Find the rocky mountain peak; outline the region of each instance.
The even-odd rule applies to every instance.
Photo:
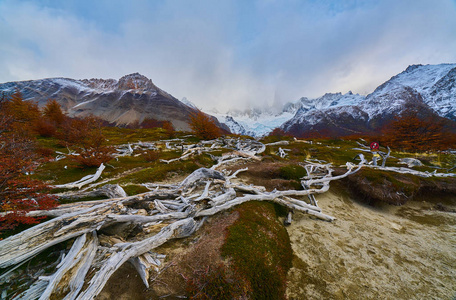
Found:
[[[404,72],[405,73],[409,73],[422,66],[424,65],[421,64],[416,64],[412,65],[409,65]]]
[[[126,75],[120,78],[118,82],[118,89],[127,90],[133,89],[148,90],[157,90],[157,87],[153,84],[151,79],[149,79],[145,76],[138,73],[131,73],[133,74]]]

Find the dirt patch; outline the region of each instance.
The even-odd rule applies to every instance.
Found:
[[[120,267],[111,277],[100,294],[95,298],[98,300],[110,300],[114,299],[119,300],[129,300],[133,299],[140,300],[146,300],[150,299],[151,293],[147,289],[135,268],[129,263],[126,263]]]
[[[445,299],[452,299],[456,294],[456,234],[456,214],[433,210],[429,203],[411,202],[402,207],[384,206],[372,207],[354,202],[339,194],[335,194],[333,191],[316,197],[324,213],[334,216],[337,220],[331,223],[316,220],[301,214],[296,214],[293,223],[288,229],[294,253],[293,267],[288,273],[289,283],[287,292],[289,299]]]

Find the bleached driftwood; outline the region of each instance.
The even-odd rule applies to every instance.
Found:
[[[265,146],[269,146],[284,145],[289,145],[289,141],[280,141],[276,142],[270,143],[265,144]]]
[[[68,188],[66,189],[76,188],[80,189],[82,186],[86,185],[95,181],[100,177],[102,172],[105,168],[103,162],[97,170],[96,173],[92,175],[88,175],[79,180],[75,182],[65,184],[61,185],[56,185],[53,187],[58,188]]]
[[[59,199],[78,199],[88,197],[101,197],[106,196],[104,197],[112,198],[127,197],[127,194],[121,186],[117,184],[107,184],[92,191],[82,191],[58,194]]]
[[[282,149],[280,146],[278,150],[278,155],[282,158],[283,158],[287,155],[286,151],[291,151],[288,149]]]
[[[114,272],[128,260],[135,265],[146,286],[150,283],[148,271],[153,260],[146,254],[171,239],[189,236],[199,228],[205,218],[249,201],[270,201],[286,207],[291,211],[305,213],[325,221],[334,221],[333,217],[325,214],[313,203],[308,203],[303,200],[310,195],[327,192],[330,182],[352,174],[361,168],[362,164],[358,166],[347,164],[348,172],[339,176],[333,176],[331,166],[309,162],[306,168],[309,172],[308,177],[301,181],[306,190],[267,191],[264,187],[245,185],[234,180],[239,173],[248,169],[240,169],[230,175],[213,169],[201,168],[190,174],[180,184],[164,185],[151,185],[152,191],[129,197],[117,192],[110,195],[116,198],[63,205],[46,213],[57,217],[4,240],[0,241],[0,268],[13,267],[42,251],[61,242],[76,238],[72,247],[54,273],[47,277],[43,277],[22,294],[28,297],[40,296],[44,298],[79,299],[93,299],[98,295]],[[234,154],[245,159],[252,159],[266,147],[262,144],[251,140],[246,142],[238,139],[226,139],[219,142],[235,149]],[[143,230],[140,240],[134,236],[128,241],[129,229],[135,227]],[[114,232],[114,236],[101,238],[104,231]],[[100,245],[96,237],[100,235]],[[89,268],[91,275],[87,276]]]
[[[436,169],[432,172],[424,171],[419,171],[404,167],[377,167],[373,166],[371,167],[380,170],[389,171],[404,174],[409,174],[421,177],[442,177],[440,178],[449,177],[456,177],[456,173],[438,173]]]

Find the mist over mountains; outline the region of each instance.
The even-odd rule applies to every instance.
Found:
[[[216,115],[219,120],[226,123],[232,131],[236,133],[260,136],[268,133],[277,127],[295,136],[304,137],[317,134],[328,136],[340,136],[365,133],[371,133],[377,131],[406,109],[410,108],[419,110],[421,116],[438,116],[456,121],[456,64],[440,64],[438,65],[413,65],[376,88],[371,94],[365,96],[349,92],[345,94],[339,93],[328,93],[318,98],[312,99],[303,97],[296,102],[285,104],[281,112],[273,112],[267,109],[253,109],[243,112],[235,111]]]
[[[257,137],[266,135],[274,129],[279,127],[284,131],[298,137],[304,137],[317,133],[327,136],[341,136],[375,132],[394,118],[408,108],[418,109],[423,117],[435,115],[456,121],[456,64],[440,64],[438,65],[413,65],[376,88],[372,93],[366,96],[352,93],[328,93],[318,98],[312,99],[304,97],[295,102],[289,102],[280,107],[264,107],[241,110],[233,109],[223,114],[214,110],[205,112],[216,117],[220,123],[224,123],[233,133]],[[111,79],[88,79],[78,80],[66,78],[55,78],[27,81],[12,82],[0,84],[0,91],[9,93],[19,90],[25,99],[36,101],[41,107],[50,99],[55,99],[70,116],[84,116],[92,114],[117,125],[124,125],[149,118],[160,121],[169,120],[177,130],[189,130],[189,117],[199,109],[185,98],[180,101],[158,87],[147,77],[134,72],[117,80]]]

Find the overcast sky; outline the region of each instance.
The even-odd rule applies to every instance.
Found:
[[[202,109],[217,107],[222,111],[232,107],[261,106],[297,100],[302,96],[317,97],[327,92],[349,92],[366,94],[411,64],[456,63],[456,0],[294,0],[233,1],[213,0],[124,0],[38,0],[34,1],[0,0],[0,82],[38,79],[51,77],[88,78],[119,78],[124,75],[138,72],[152,79],[156,85],[179,99],[186,97]]]

